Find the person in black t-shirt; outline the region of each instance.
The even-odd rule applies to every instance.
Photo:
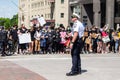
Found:
[[[17,35],[18,28],[17,30],[18,26],[16,25],[14,25],[12,29],[11,31],[10,29],[10,33],[9,37],[12,39],[14,47],[14,52],[16,52],[16,50],[18,42],[18,33]]]
[[[26,47],[26,43],[22,43],[24,44],[19,44],[18,54],[20,49],[21,50],[21,54],[25,54],[25,52],[27,48]],[[20,29],[19,29],[17,33],[19,34],[23,34],[28,32],[28,31],[24,24],[23,23]]]

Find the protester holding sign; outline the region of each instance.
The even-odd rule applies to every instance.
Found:
[[[103,53],[107,53],[106,48],[108,42],[110,41],[108,33],[107,34],[108,25],[105,25],[101,30],[102,37],[103,45],[102,49],[103,47],[102,52]]]
[[[43,15],[40,16],[42,17],[38,17],[38,21],[40,25],[40,26],[44,26],[45,23],[46,25],[46,22],[44,18],[43,19]]]
[[[20,29],[18,31],[18,36],[20,36],[26,33],[27,33],[27,29],[24,24],[22,24]],[[19,51],[24,54],[26,49],[26,43],[20,43],[20,37],[19,40]]]

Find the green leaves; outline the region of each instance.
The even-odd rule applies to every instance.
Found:
[[[16,16],[15,14],[11,20],[10,19],[11,26],[16,25],[18,25],[18,14],[16,14]]]
[[[0,18],[0,26],[4,26],[6,28],[4,29],[9,29],[10,28],[14,25],[18,25],[18,14],[15,15],[11,18],[13,19],[7,18]]]

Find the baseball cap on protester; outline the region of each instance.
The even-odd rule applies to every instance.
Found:
[[[72,18],[80,18],[80,16],[78,14],[74,13],[73,14],[71,17]]]

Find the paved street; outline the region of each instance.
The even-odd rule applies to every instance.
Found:
[[[21,55],[6,57],[0,57],[0,77],[1,77],[0,80],[46,80],[44,79],[49,80],[120,80],[120,54],[83,54],[81,55],[82,63],[82,72],[84,72],[80,75],[69,77],[68,78],[65,74],[70,71],[71,65],[71,58],[69,54],[48,54],[46,55]],[[10,79],[5,78],[5,76],[6,72],[9,78]]]

